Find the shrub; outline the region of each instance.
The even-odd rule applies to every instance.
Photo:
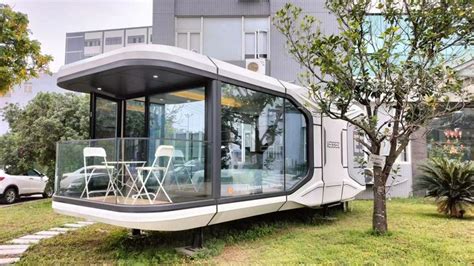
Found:
[[[452,217],[462,218],[465,212],[470,210],[474,202],[474,165],[471,161],[465,162],[443,158],[432,158],[425,165],[419,166],[423,174],[419,177],[419,181],[416,185],[418,189],[427,189],[427,197],[431,197],[435,198],[438,206],[438,211]]]

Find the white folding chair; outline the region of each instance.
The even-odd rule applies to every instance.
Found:
[[[155,157],[153,162],[151,166],[143,167],[137,167],[138,177],[142,184],[138,194],[133,196],[134,200],[133,203],[134,205],[138,197],[141,197],[143,191],[150,203],[150,204],[154,203],[160,192],[162,190],[164,194],[170,203],[173,201],[170,198],[163,185],[171,164],[174,152],[174,147],[167,145],[160,145],[155,152]],[[146,187],[147,182],[151,176],[158,182],[158,187],[156,193],[151,193],[148,190]],[[160,158],[167,158],[166,166],[159,166]],[[143,172],[147,172],[146,178],[143,178]],[[150,197],[150,194],[153,195],[154,194],[153,201]],[[162,176],[160,180],[160,172],[162,172]]]
[[[106,153],[105,149],[100,147],[86,147],[83,149],[84,165],[84,169],[85,187],[81,195],[81,199],[85,193],[88,200],[89,199],[89,195],[93,193],[101,193],[105,192],[105,196],[103,200],[104,202],[111,191],[117,197],[116,190],[121,194],[120,190],[116,189],[113,177],[113,173],[114,167],[107,164]],[[107,189],[105,190],[97,190],[89,191],[89,184],[94,174],[98,170],[105,170],[109,179]],[[103,160],[104,165],[87,165],[87,158],[99,158]],[[86,169],[92,169],[90,173]]]

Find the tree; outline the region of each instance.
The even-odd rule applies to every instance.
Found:
[[[380,155],[382,144],[387,143],[390,148],[384,162],[373,166],[374,180],[374,195],[373,228],[375,233],[383,234],[387,232],[386,191],[385,186],[396,159],[406,147],[413,132],[428,124],[434,117],[446,115],[462,107],[467,97],[466,93],[462,88],[461,81],[449,65],[464,52],[472,41],[474,21],[472,1],[422,1],[408,0],[398,1],[390,0],[380,1],[358,0],[326,1],[326,7],[338,21],[338,34],[324,34],[315,18],[309,15],[302,16],[302,9],[287,3],[275,16],[274,23],[278,30],[286,37],[289,52],[305,69],[301,81],[308,87],[311,99],[317,103],[320,112],[333,119],[341,119],[359,128],[366,135],[360,141],[372,159]],[[355,105],[363,110],[363,114],[356,117],[350,115]],[[369,9],[378,15],[369,14]]]
[[[0,137],[0,164],[9,167],[9,172],[16,174],[22,173],[29,169],[36,167],[40,168],[50,177],[54,176],[56,156],[56,142],[63,140],[69,140],[86,139],[89,134],[89,97],[70,93],[66,94],[52,93],[40,93],[30,102],[23,109],[13,104],[8,105],[2,110],[4,119],[10,124],[10,132]]]
[[[42,72],[48,72],[48,64],[53,58],[49,55],[45,55],[41,53],[40,43],[35,40],[31,40],[29,34],[31,33],[27,26],[29,22],[27,16],[22,13],[13,11],[11,7],[0,3],[0,94],[8,92],[12,87],[39,75]]]

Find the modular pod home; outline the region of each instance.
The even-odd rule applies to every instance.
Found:
[[[349,175],[352,160],[348,154],[352,154],[351,133],[346,122],[326,118],[314,111],[305,88],[250,71],[200,54],[174,47],[158,45],[138,45],[123,48],[62,67],[58,77],[58,85],[64,89],[90,94],[90,140],[62,141],[57,144],[56,180],[53,207],[56,212],[129,228],[166,231],[186,230],[267,213],[304,207],[316,207],[350,200],[366,188]]]

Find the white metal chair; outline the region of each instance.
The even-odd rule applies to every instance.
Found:
[[[105,196],[103,200],[104,202],[111,191],[117,197],[116,190],[121,194],[120,190],[115,187],[113,176],[114,167],[107,164],[106,153],[105,149],[100,147],[86,147],[83,149],[84,165],[84,170],[85,186],[81,195],[81,199],[85,193],[88,200],[89,199],[89,195],[93,193],[101,193],[105,192]],[[89,184],[94,174],[98,170],[105,170],[109,179],[108,184],[106,190],[97,190],[89,191]],[[99,158],[103,160],[104,165],[87,165],[87,158]],[[87,169],[92,169],[90,173],[88,173]]]
[[[153,162],[151,166],[141,167],[137,167],[138,177],[142,184],[138,194],[133,196],[134,200],[133,203],[134,205],[138,197],[141,197],[143,191],[150,203],[150,204],[154,203],[160,192],[162,190],[168,201],[172,204],[172,200],[170,198],[163,185],[171,164],[174,153],[174,147],[167,145],[160,145],[155,152],[155,157]],[[158,185],[157,191],[154,193],[150,193],[146,187],[147,182],[151,176],[157,181]],[[166,166],[159,166],[160,158],[167,158]],[[148,172],[144,179],[143,172]],[[149,196],[154,194],[153,201]],[[161,179],[160,178],[160,172],[162,172]]]

